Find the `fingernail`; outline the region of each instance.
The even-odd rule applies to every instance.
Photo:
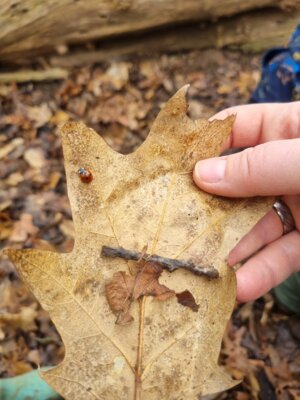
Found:
[[[209,183],[215,183],[223,179],[225,174],[226,160],[225,158],[211,158],[213,159],[202,160],[197,163],[195,167],[195,171],[197,176],[201,181]]]

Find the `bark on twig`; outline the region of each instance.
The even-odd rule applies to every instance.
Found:
[[[180,268],[186,269],[194,274],[201,276],[206,276],[211,279],[217,279],[219,276],[219,272],[212,266],[207,266],[197,265],[189,260],[186,261],[182,260],[167,258],[156,255],[152,255],[144,253],[128,250],[121,247],[115,247],[103,246],[101,251],[101,255],[106,257],[121,258],[127,260],[135,260],[133,261],[143,260],[149,262],[155,263],[159,265],[170,272],[172,272]]]

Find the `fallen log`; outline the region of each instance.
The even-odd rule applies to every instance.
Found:
[[[156,52],[172,52],[197,49],[216,48],[226,48],[239,49],[246,52],[260,52],[273,46],[286,45],[290,36],[298,22],[300,18],[300,10],[291,14],[274,10],[269,10],[263,14],[259,12],[248,13],[244,15],[221,20],[216,23],[205,25],[199,23],[143,35],[137,38],[126,38],[108,41],[107,43],[102,44],[100,49],[96,50],[76,51],[72,51],[68,54],[62,55],[58,55],[50,57],[50,64],[53,66],[66,68],[104,61],[110,60],[112,58],[133,54],[150,55]]]
[[[222,17],[227,17],[251,10],[266,7],[276,7],[281,9],[300,8],[300,0],[250,0],[246,1],[234,0],[179,0],[175,2],[170,0],[46,0],[2,0],[0,4],[0,58],[2,62],[14,60],[19,57],[28,57],[54,50],[58,45],[80,43],[92,40],[109,38],[117,35],[134,34],[160,27],[173,26],[191,21],[214,21]]]

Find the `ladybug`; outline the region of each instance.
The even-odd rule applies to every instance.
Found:
[[[78,170],[78,174],[80,178],[80,180],[84,183],[90,183],[93,179],[93,175],[91,170],[89,169],[81,168]]]

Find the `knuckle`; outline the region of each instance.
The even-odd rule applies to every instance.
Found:
[[[233,168],[233,173],[239,176],[239,183],[243,188],[247,188],[247,189],[251,195],[253,191],[257,189],[257,184],[258,176],[257,172],[259,169],[260,158],[256,147],[251,147],[238,154],[237,155],[237,164]]]
[[[263,259],[261,261],[261,268],[263,272],[264,276],[264,277],[263,281],[267,283],[268,289],[267,287],[268,290],[274,287],[279,283],[275,268],[274,269],[274,265],[272,262],[269,257],[263,257]]]

